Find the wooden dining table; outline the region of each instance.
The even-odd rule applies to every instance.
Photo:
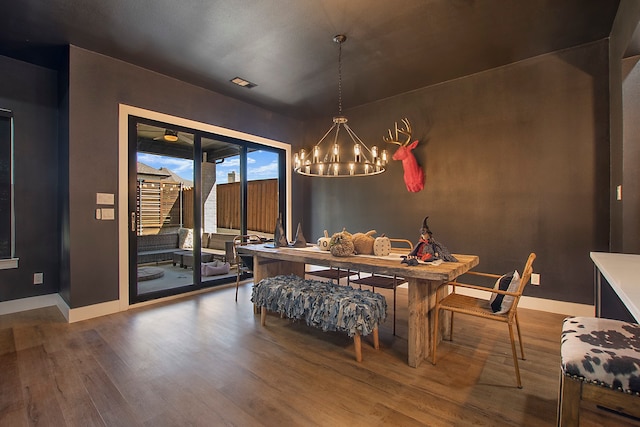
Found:
[[[455,254],[459,262],[443,262],[437,266],[424,263],[413,266],[401,263],[400,256],[379,257],[364,255],[357,255],[345,257],[334,257],[330,252],[322,251],[314,244],[303,248],[281,247],[273,247],[273,244],[255,244],[238,247],[239,254],[253,256],[254,263],[253,268],[254,282],[257,283],[264,278],[285,274],[293,274],[305,277],[306,264],[345,269],[357,272],[392,275],[405,278],[408,284],[408,364],[413,367],[419,366],[422,361],[430,357],[432,332],[434,325],[434,310],[436,297],[440,298],[448,293],[448,287],[442,285],[458,277],[479,264],[479,256]],[[443,312],[440,335],[447,334],[450,323]]]

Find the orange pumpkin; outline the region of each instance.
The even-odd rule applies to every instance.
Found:
[[[354,249],[356,254],[365,254],[367,255],[374,254],[374,245],[375,239],[372,235],[376,234],[376,230],[371,230],[365,233],[357,233],[353,234]]]

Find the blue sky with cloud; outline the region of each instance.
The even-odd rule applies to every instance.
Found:
[[[248,179],[252,180],[269,179],[278,177],[278,154],[266,151],[253,151],[248,154],[247,162],[248,174]],[[156,155],[145,153],[138,153],[137,157],[138,161],[152,167],[159,169],[163,167],[171,170],[181,177],[188,180],[193,181],[193,164],[191,160]],[[234,170],[239,177],[239,156],[234,156],[225,159],[222,163],[218,164],[216,172],[218,184],[228,183],[228,173]]]

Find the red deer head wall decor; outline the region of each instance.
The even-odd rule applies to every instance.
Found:
[[[410,122],[407,118],[403,118],[402,121],[404,128],[398,126],[398,122],[395,122],[395,136],[390,129],[388,130],[389,136],[382,139],[386,142],[399,145],[399,147],[392,157],[395,160],[401,160],[403,165],[404,173],[404,179],[408,192],[420,192],[424,187],[424,174],[422,169],[418,164],[412,151],[418,144],[417,140],[410,143],[412,134]],[[401,136],[407,137],[405,141],[400,141]]]

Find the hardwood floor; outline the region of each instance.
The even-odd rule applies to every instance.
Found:
[[[236,305],[233,287],[68,325],[55,307],[0,316],[0,426],[168,426],[263,425],[274,426],[317,425],[330,426],[391,425],[395,426],[486,425],[546,426],[555,424],[559,368],[559,338],[563,316],[525,309],[519,310],[527,360],[520,362],[524,389],[517,389],[506,325],[460,316],[455,317],[454,340],[438,346],[438,366],[425,361],[418,369],[407,366],[406,320],[406,289],[398,289],[397,335],[392,335],[392,312],[380,331],[381,350],[373,350],[369,336],[363,339],[363,363],[354,361],[353,341],[343,333],[327,333],[269,314],[266,327],[260,327],[260,316],[253,314],[250,298],[251,283],[243,285]],[[581,426],[638,425],[632,421],[594,408],[584,407]],[[391,291],[382,289],[390,303]]]

